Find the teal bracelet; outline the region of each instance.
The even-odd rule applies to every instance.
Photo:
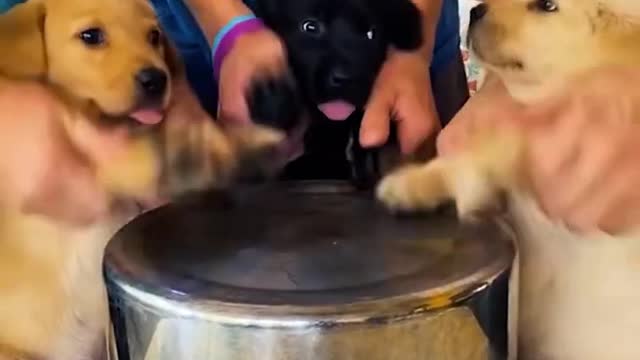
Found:
[[[212,53],[216,52],[222,40],[229,31],[239,23],[247,20],[257,18],[252,14],[248,14],[246,15],[238,16],[234,18],[230,21],[222,28],[218,32],[215,37],[212,46]]]
[[[257,31],[264,28],[264,24],[252,14],[240,16],[234,18],[220,30],[214,39],[211,52],[214,72],[214,76],[218,79],[221,66],[224,59],[231,49],[236,38],[241,35],[247,33]]]

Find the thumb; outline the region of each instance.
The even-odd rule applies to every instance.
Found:
[[[390,122],[392,103],[392,97],[390,92],[382,90],[378,87],[372,94],[370,99],[366,107],[360,131],[360,142],[363,147],[374,147],[383,145],[388,139],[390,131]]]

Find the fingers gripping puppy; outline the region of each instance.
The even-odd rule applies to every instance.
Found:
[[[61,133],[77,156],[93,168],[102,186],[116,199],[135,200],[177,195],[183,192],[227,183],[242,159],[268,149],[281,139],[281,135],[266,128],[246,127],[221,130],[204,112],[186,84],[179,62],[162,34],[152,9],[145,0],[30,0],[0,17],[0,91],[16,82],[37,81],[44,83],[62,100],[61,105],[52,110],[60,123]],[[12,189],[2,180],[0,186],[0,322],[0,359],[84,360],[101,358],[104,353],[104,329],[108,323],[101,269],[103,249],[112,232],[133,214],[114,210],[110,219],[88,227],[78,228],[25,212],[14,197]],[[102,132],[123,132],[123,141],[110,152],[99,148],[105,145],[96,141]]]
[[[511,280],[519,299],[511,304],[510,316],[517,321],[517,344],[512,344],[512,356],[522,359],[546,360],[639,359],[640,351],[637,336],[640,330],[640,288],[635,286],[640,278],[640,234],[614,235],[603,234],[579,235],[547,219],[534,201],[524,160],[528,144],[516,130],[501,132],[486,130],[475,135],[469,150],[452,157],[438,158],[427,164],[402,168],[382,181],[377,190],[378,197],[390,207],[397,210],[431,209],[448,200],[455,200],[460,218],[466,220],[495,215],[504,210],[516,234],[519,251],[516,269],[520,274]],[[610,65],[636,65],[640,63],[640,7],[632,0],[541,0],[489,1],[474,10],[470,32],[471,47],[490,72],[504,82],[512,96],[524,102],[552,95],[575,77],[586,76],[592,68]]]
[[[143,135],[132,136],[131,151],[140,156],[146,151],[150,152],[149,160],[165,153],[157,149],[175,151],[179,147],[195,150],[194,155],[200,150],[192,147],[196,142],[193,135],[199,132],[203,138],[214,136],[216,141],[201,141],[219,161],[229,161],[235,145],[248,150],[270,144],[280,135],[265,129],[255,128],[235,130],[223,136],[216,126],[209,123],[190,93],[190,102],[172,104],[173,82],[184,82],[181,66],[171,47],[162,35],[149,5],[142,1],[133,2],[64,0],[60,1],[32,0],[18,6],[0,19],[0,49],[6,49],[0,61],[0,74],[11,79],[47,79],[69,103],[69,112],[61,115],[72,141],[92,156],[96,151],[82,139],[92,138],[85,133],[101,127],[130,125],[139,127]],[[149,129],[142,126],[158,124],[169,111],[176,111],[177,107],[197,109],[191,112],[196,119],[179,123],[163,123]],[[136,163],[138,179],[127,177],[116,187],[121,188],[123,184],[144,186],[153,179],[144,179],[144,165],[151,166],[152,161]],[[97,170],[113,183],[121,174],[134,174],[130,172],[107,171],[111,167],[101,163]],[[73,120],[82,117],[94,120],[93,125]],[[131,164],[135,162],[115,162],[109,159],[110,164]],[[226,163],[216,169],[227,169],[230,163]],[[126,11],[139,17],[125,16]],[[146,172],[146,177],[159,172]],[[176,158],[170,155],[161,160]],[[192,136],[185,136],[188,128]],[[188,89],[179,89],[188,94]]]

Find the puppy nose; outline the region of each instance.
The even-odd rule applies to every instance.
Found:
[[[339,68],[335,68],[330,72],[328,81],[330,86],[333,87],[340,87],[346,84],[351,78],[345,69],[341,67],[337,67]]]
[[[480,20],[485,16],[488,11],[488,5],[484,3],[482,3],[472,8],[470,14],[470,24],[472,24]]]
[[[139,88],[144,96],[155,97],[162,96],[165,92],[167,84],[167,77],[166,73],[162,70],[157,68],[150,67],[140,70],[136,75],[136,80]]]

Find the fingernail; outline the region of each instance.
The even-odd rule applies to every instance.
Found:
[[[364,147],[374,147],[379,145],[386,140],[382,138],[381,134],[371,131],[365,131],[360,134],[360,145]]]

